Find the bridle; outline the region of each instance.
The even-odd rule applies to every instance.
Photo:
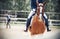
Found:
[[[37,9],[36,12],[38,16],[40,14],[40,10],[41,8],[39,7],[42,7],[42,17],[44,13],[44,7],[43,3],[38,3],[37,5]]]

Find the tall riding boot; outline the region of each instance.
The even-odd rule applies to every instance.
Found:
[[[27,32],[28,30],[28,28],[30,24],[31,20],[31,18],[29,19],[27,19],[26,28],[27,29],[23,31]]]

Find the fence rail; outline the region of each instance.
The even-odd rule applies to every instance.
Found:
[[[13,10],[14,13],[11,12],[13,11],[7,13],[10,13],[8,14],[15,16],[11,18],[11,21],[15,22],[13,21],[20,21],[15,23],[26,23],[27,17],[30,11],[16,11],[14,12]],[[60,11],[59,13],[55,12],[44,12],[47,14],[49,21],[49,25],[60,25]],[[6,17],[4,16],[6,13],[5,11],[4,15],[2,12],[0,15],[0,22],[4,22],[2,23],[6,22]]]
[[[27,18],[11,18],[11,22],[15,23],[19,23],[17,24],[22,23],[26,23]],[[60,25],[60,20],[53,20],[49,19],[48,22],[49,20],[49,25],[51,26],[56,25]],[[1,22],[5,23],[6,22],[6,18],[4,17],[5,18],[1,18],[0,21]],[[17,22],[14,22],[15,21]]]

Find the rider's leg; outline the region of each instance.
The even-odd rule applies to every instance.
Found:
[[[11,18],[9,21],[9,28],[11,28],[10,24]]]
[[[26,31],[27,31],[30,24],[30,22],[32,18],[31,16],[28,20],[27,18],[26,27]]]
[[[45,13],[43,17],[45,21],[45,23],[47,30],[48,31],[52,31],[50,30],[49,30],[49,26],[48,19],[46,14]]]
[[[35,13],[35,10],[32,10],[29,15],[27,19],[26,28],[25,32],[29,31],[28,30],[28,28],[31,22],[32,17]]]

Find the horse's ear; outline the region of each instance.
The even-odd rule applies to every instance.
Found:
[[[36,0],[36,4],[38,8],[39,5],[38,0]]]
[[[46,5],[46,1],[42,3],[44,4],[43,5],[45,6]]]
[[[36,2],[38,8],[39,5],[39,4],[40,3]]]

